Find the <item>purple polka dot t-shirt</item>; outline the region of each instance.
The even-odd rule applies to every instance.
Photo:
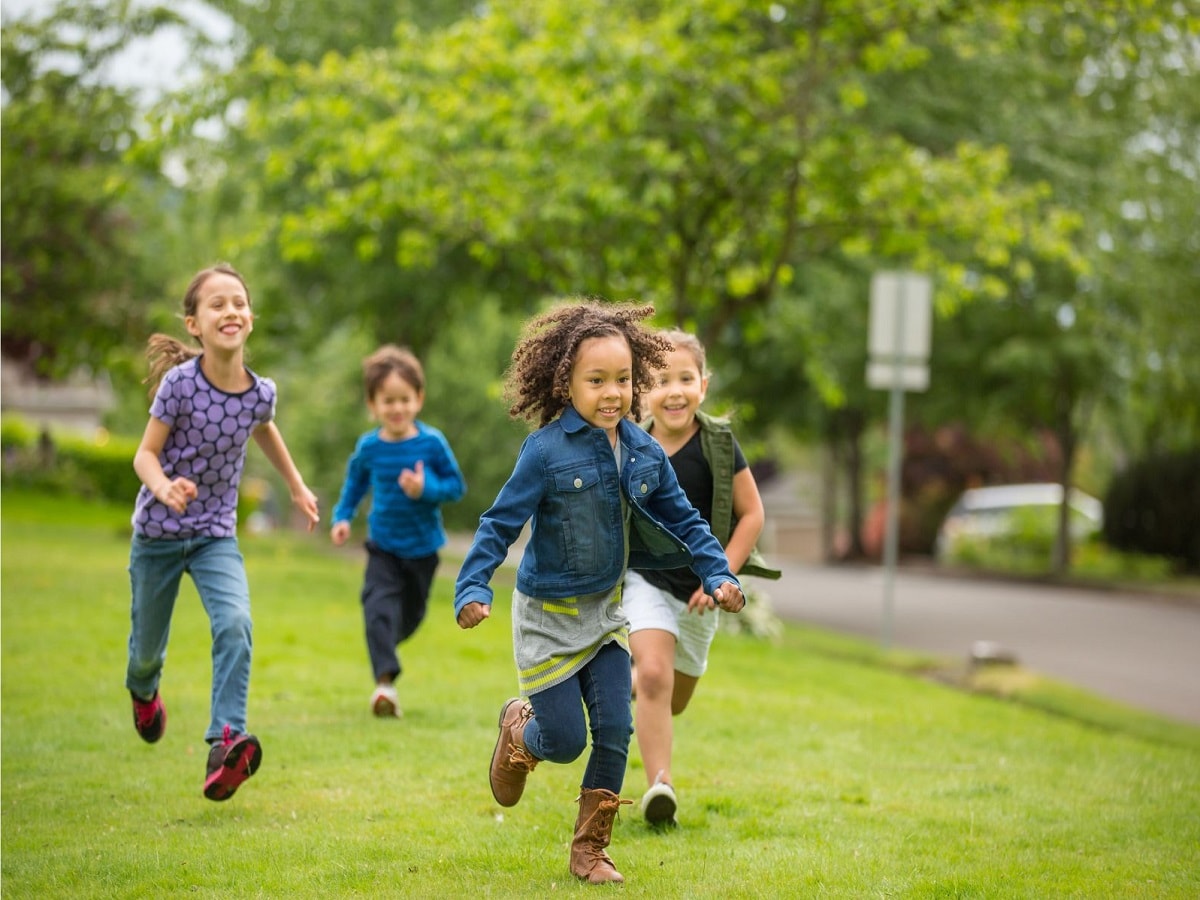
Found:
[[[251,433],[258,426],[274,419],[276,392],[274,383],[247,370],[253,379],[252,387],[242,394],[229,394],[215,388],[203,377],[198,356],[171,369],[163,377],[150,409],[150,415],[171,428],[159,459],[167,478],[186,477],[197,486],[197,496],[181,515],[159,502],[144,484],[139,492],[132,521],[135,534],[150,539],[183,539],[197,537],[236,537],[238,489]]]

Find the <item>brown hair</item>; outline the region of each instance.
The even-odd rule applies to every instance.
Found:
[[[589,338],[615,336],[623,337],[631,348],[633,362],[633,390],[630,414],[636,419],[640,414],[640,397],[643,392],[652,388],[654,383],[650,370],[663,368],[671,343],[641,326],[639,322],[653,315],[654,306],[607,302],[599,297],[557,306],[527,322],[512,356],[512,361],[506,376],[505,395],[511,402],[509,415],[545,426],[569,405],[569,381],[580,344]]]
[[[203,353],[202,345],[194,347],[166,334],[155,333],[148,340],[146,355],[149,362],[149,374],[142,382],[149,385],[149,395],[154,395],[163,376],[172,368]],[[201,270],[193,277],[186,290],[182,302],[183,318],[194,316],[197,312],[199,293],[205,282],[214,274],[224,274],[236,278],[245,290],[248,304],[250,300],[250,292],[243,276],[227,263],[222,262]],[[198,337],[194,339],[200,344]]]
[[[422,364],[411,351],[393,344],[385,344],[365,358],[363,362],[364,385],[367,399],[373,400],[380,387],[390,374],[395,373],[418,393],[422,393],[426,387]]]
[[[677,328],[662,330],[660,334],[670,342],[675,350],[688,352],[693,356],[701,377],[708,377],[705,348],[698,338],[692,334]]]

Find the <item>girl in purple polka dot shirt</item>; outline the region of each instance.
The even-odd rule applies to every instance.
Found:
[[[184,572],[191,577],[211,622],[213,679],[210,722],[204,739],[210,744],[203,793],[209,800],[226,800],[258,769],[263,754],[259,740],[245,729],[252,642],[248,583],[236,536],[238,489],[251,436],[288,484],[292,501],[313,528],[319,520],[317,501],[295,466],[274,420],[276,391],[274,383],[253,373],[244,363],[244,347],[254,325],[249,293],[243,278],[229,265],[219,264],[199,272],[190,283],[183,300],[184,327],[200,346],[190,347],[167,335],[155,334],[148,345],[153,397],[149,421],[134,459],[134,468],[142,482],[133,517],[133,536],[129,568],[132,589],[131,626],[126,684],[131,694],[135,728],[146,742],[157,742],[165,731],[166,711],[159,693],[171,618]]]

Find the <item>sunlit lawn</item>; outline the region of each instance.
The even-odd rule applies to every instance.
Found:
[[[357,599],[359,556],[332,552],[324,535],[248,538],[243,541],[255,602],[255,654],[249,720],[265,746],[262,770],[225,804],[201,797],[210,681],[206,619],[189,585],[179,601],[163,685],[170,716],[166,737],[151,747],[135,736],[123,680],[128,620],[127,510],[6,494],[3,499],[2,888],[4,897],[482,897],[531,897],[612,890],[579,885],[567,872],[567,854],[582,763],[539,766],[520,805],[501,812],[489,794],[486,777],[499,706],[515,689],[506,601],[484,627],[462,633],[451,620],[449,587],[456,561],[445,561],[426,624],[403,650],[402,721],[375,721],[367,711],[370,682]],[[647,829],[633,805],[624,808],[609,851],[628,880],[622,895],[642,897],[1200,897],[1200,730],[1107,709],[1104,727],[949,688],[883,665],[878,654],[817,632],[790,627],[776,644],[722,634],[691,710],[677,721],[676,779],[682,828],[663,835]],[[645,783],[634,744],[626,796],[636,800]]]

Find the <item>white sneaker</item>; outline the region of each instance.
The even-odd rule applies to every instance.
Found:
[[[641,810],[644,818],[648,824],[676,826],[675,814],[677,807],[676,795],[671,784],[661,780],[661,771],[654,783],[643,796],[641,803]]]
[[[399,718],[402,714],[398,701],[398,695],[393,685],[378,685],[371,698],[371,705],[374,715],[378,717],[389,717]]]

